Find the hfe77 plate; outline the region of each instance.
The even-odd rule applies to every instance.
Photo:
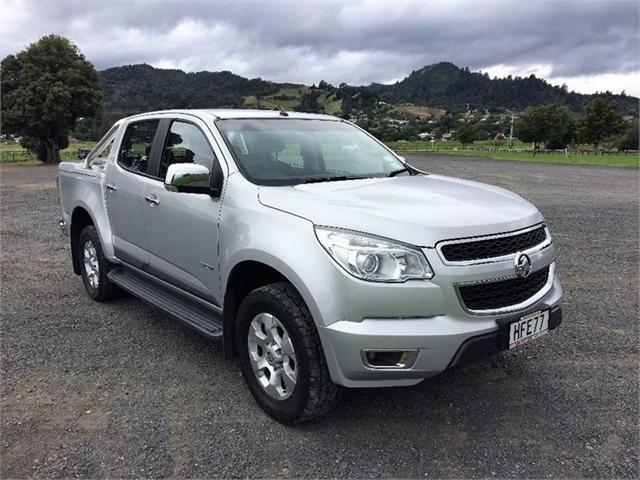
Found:
[[[523,345],[549,332],[548,331],[549,310],[535,312],[522,317],[509,325],[509,350]]]

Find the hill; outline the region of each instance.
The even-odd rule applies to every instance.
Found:
[[[465,108],[468,103],[471,108],[492,108],[521,110],[527,107],[553,103],[562,104],[577,112],[581,112],[586,104],[598,95],[616,103],[621,114],[638,116],[638,98],[624,95],[615,95],[608,92],[600,94],[588,95],[571,92],[565,88],[551,85],[544,80],[531,75],[527,77],[511,77],[491,79],[487,73],[472,72],[467,68],[460,68],[451,63],[443,62],[421,68],[413,72],[403,80],[391,85],[374,84],[367,88],[379,95],[382,100],[392,104],[407,103],[436,106],[455,110]]]
[[[181,70],[160,69],[144,64],[108,68],[100,72],[100,76],[105,98],[104,103],[105,111],[136,112],[172,108],[199,108],[228,106],[241,107],[245,97],[251,95],[262,96],[274,93],[281,88],[272,82],[259,79],[248,79],[227,71],[187,73]]]
[[[614,102],[621,114],[638,116],[638,98],[624,95],[603,94],[587,95],[570,92],[565,88],[554,86],[537,77],[492,79],[486,73],[474,72],[447,62],[427,66],[413,72],[401,81],[390,85],[350,86],[345,84],[335,87],[322,81],[316,86],[272,82],[258,78],[248,79],[228,71],[188,73],[173,69],[160,69],[144,64],[115,67],[101,71],[100,76],[105,95],[102,124],[110,125],[115,119],[138,112],[170,108],[205,108],[226,107],[281,108],[349,116],[358,115],[361,111],[373,116],[393,112],[418,117],[438,116],[444,110],[459,111],[468,108],[486,110],[523,109],[527,107],[549,103],[559,103],[581,113],[585,104],[597,96],[602,96]],[[378,109],[381,104],[391,105],[392,109]]]

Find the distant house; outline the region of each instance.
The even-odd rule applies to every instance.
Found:
[[[442,140],[447,141],[445,140],[449,140],[453,137],[453,133],[449,132],[442,134]]]
[[[418,137],[423,140],[431,140],[436,138],[436,133],[432,132],[422,132],[418,134]]]

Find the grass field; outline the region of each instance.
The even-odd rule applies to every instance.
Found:
[[[568,154],[570,155],[539,153],[535,156],[530,152],[511,152],[489,151],[484,149],[496,147],[493,141],[482,141],[476,142],[471,146],[463,147],[459,142],[453,141],[431,143],[424,141],[387,142],[389,147],[401,154],[415,152],[460,155],[508,160],[548,163],[602,165],[637,168],[640,162],[640,156],[631,154],[607,154],[603,155],[585,154]],[[37,160],[34,154],[26,151],[18,144],[13,144],[0,143],[0,163],[33,162]],[[63,161],[76,160],[78,149],[90,149],[94,146],[95,142],[73,142],[68,148],[60,152]],[[518,148],[525,148],[531,145],[515,141],[513,147]]]
[[[431,144],[431,142],[426,140],[415,140],[409,141],[386,142],[387,145],[395,150],[419,150],[423,151],[432,150],[450,150],[475,147],[476,148],[507,148],[507,142],[497,145],[493,140],[475,141],[472,145],[465,147],[459,142],[455,140],[450,140],[446,141],[438,140]],[[513,148],[530,148],[532,144],[520,142],[519,140],[513,140]]]
[[[399,105],[392,108],[394,111],[405,113],[422,118],[431,118],[429,117],[439,118],[446,114],[446,110],[433,107],[414,105]]]
[[[36,155],[23,149],[19,144],[13,143],[0,143],[0,163],[11,163],[37,161]],[[90,150],[95,144],[95,142],[72,142],[68,148],[60,151],[62,161],[77,160],[77,153],[79,149]]]
[[[285,110],[296,110],[299,106],[302,99],[311,89],[305,86],[297,87],[284,88],[273,94],[258,99],[254,96],[248,96],[244,98],[244,108],[250,108],[275,109],[279,107]],[[322,91],[317,99],[318,105],[323,108],[325,113],[330,114],[337,114],[341,111],[342,101],[336,98],[334,94],[329,94],[325,91]]]
[[[640,156],[636,154],[590,154],[570,153],[566,156],[560,153],[538,153],[534,156],[532,152],[523,152],[491,151],[487,149],[496,147],[493,141],[479,141],[469,146],[463,147],[459,142],[453,141],[431,143],[426,141],[387,142],[388,147],[401,154],[415,152],[440,154],[461,155],[475,157],[491,158],[501,160],[510,160],[543,163],[581,164],[590,165],[601,165],[637,168],[640,163]],[[524,144],[520,142],[514,142],[513,148],[530,148],[531,144]]]

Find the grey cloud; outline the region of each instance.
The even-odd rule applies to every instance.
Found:
[[[526,69],[531,65],[548,65],[551,77],[569,77],[607,73],[640,72],[638,6],[635,1],[620,0],[600,1],[551,1],[479,0],[368,2],[311,1],[250,1],[220,2],[202,1],[160,2],[126,1],[96,2],[72,0],[41,2],[25,0],[10,3],[8,11],[14,11],[15,22],[4,22],[0,37],[0,56],[15,51],[44,34],[57,33],[69,36],[98,68],[141,62],[197,70],[229,69],[241,74],[279,80],[316,82],[322,78],[334,82],[365,83],[398,79],[423,65],[444,60],[475,69],[485,69],[498,64]]]

